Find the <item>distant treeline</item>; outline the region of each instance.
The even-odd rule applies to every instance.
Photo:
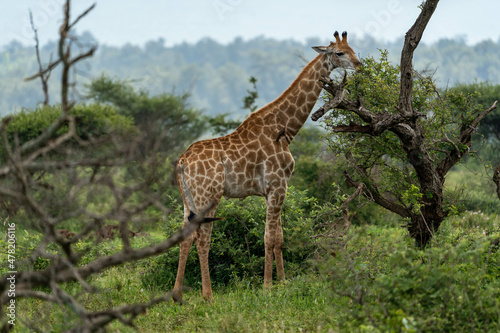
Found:
[[[167,48],[163,39],[148,42],[142,47],[127,44],[121,47],[100,45],[97,54],[78,69],[78,85],[73,98],[81,100],[86,97],[84,84],[106,72],[111,77],[132,81],[133,85],[154,95],[162,92],[189,93],[191,97],[190,101],[193,106],[204,110],[211,115],[226,113],[237,116],[245,114],[242,100],[251,86],[247,79],[252,76],[258,79],[257,86],[260,97],[256,104],[261,105],[276,98],[291,82],[305,64],[315,56],[310,46],[328,43],[327,39],[323,40],[312,38],[303,43],[291,40],[277,40],[261,37],[249,40],[237,39],[225,46],[207,38],[193,44],[182,44]],[[486,41],[470,46],[461,39],[445,39],[433,44],[419,46],[415,56],[416,69],[434,72],[440,86],[444,87],[462,83],[481,81],[500,83],[500,41]],[[4,115],[26,107],[32,108],[43,99],[39,81],[24,82],[24,78],[37,72],[38,67],[33,47],[26,47],[14,41],[0,49],[0,114]],[[379,54],[378,49],[388,49],[391,60],[397,62],[403,41],[383,42],[370,38],[359,40],[353,39],[349,42],[361,57]],[[55,57],[56,43],[50,42],[41,48],[43,62],[48,63],[51,56]],[[58,78],[59,74],[56,70],[52,76],[50,90],[55,102],[59,92]],[[98,42],[90,33],[83,33],[80,39],[82,44]]]

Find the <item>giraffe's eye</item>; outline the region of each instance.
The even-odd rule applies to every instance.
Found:
[[[339,56],[339,57],[344,55],[344,53],[342,52],[336,52],[336,55]]]

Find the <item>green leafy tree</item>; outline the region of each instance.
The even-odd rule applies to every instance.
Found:
[[[128,131],[134,132],[136,130],[131,117],[119,114],[114,107],[108,105],[90,104],[79,104],[70,110],[70,114],[76,118],[76,131],[79,137],[85,140],[91,139],[96,139],[111,132],[120,132],[124,133]],[[39,107],[34,110],[24,109],[20,112],[13,115],[10,119],[6,127],[7,137],[9,142],[13,142],[15,138],[21,145],[40,136],[50,124],[57,120],[62,110],[58,104],[53,106]],[[54,134],[54,138],[66,132],[68,129],[67,125],[60,128]]]
[[[352,75],[345,87],[351,95],[345,96],[343,83],[337,85],[332,82],[326,82],[325,87],[333,96],[324,108],[336,108],[326,122],[326,126],[329,131],[328,144],[335,154],[344,154],[347,162],[344,168],[344,175],[348,185],[357,187],[363,182],[366,186],[365,194],[377,204],[407,219],[407,229],[419,246],[425,246],[446,217],[457,212],[454,196],[444,190],[445,178],[449,170],[470,151],[472,136],[480,123],[497,105],[486,109],[474,102],[474,96],[461,92],[449,91],[439,92],[431,77],[427,77],[414,72],[412,67],[413,55],[427,23],[437,5],[438,0],[428,0],[422,4],[422,12],[407,34],[401,58],[401,66],[394,66],[389,63],[386,52],[382,52],[379,60],[369,57],[365,59],[361,70]]]
[[[206,129],[206,122],[200,111],[188,105],[188,95],[179,96],[166,93],[151,97],[147,91],[138,91],[128,83],[117,79],[113,79],[105,74],[88,84],[89,93],[88,97],[99,103],[106,103],[114,106],[120,114],[133,118],[135,124],[143,133],[146,137],[144,150],[160,147],[156,151],[166,151],[178,153],[202,135]],[[176,136],[166,135],[175,130]]]

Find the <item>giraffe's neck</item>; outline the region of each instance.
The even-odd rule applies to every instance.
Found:
[[[273,131],[273,127],[278,135],[284,135],[289,143],[299,131],[307,119],[319,97],[322,90],[322,85],[319,79],[324,76],[328,76],[333,69],[327,60],[328,55],[319,55],[309,63],[308,63],[293,82],[277,99],[251,114],[240,126],[236,131],[249,130],[256,133],[261,126],[263,130]]]

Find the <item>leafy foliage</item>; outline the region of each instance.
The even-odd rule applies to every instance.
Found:
[[[76,117],[77,134],[83,139],[96,138],[111,132],[120,133],[133,132],[135,128],[131,118],[118,113],[116,109],[108,105],[88,104],[79,104],[72,109],[70,114]],[[61,110],[59,105],[53,105],[55,106],[39,107],[33,110],[25,109],[18,113],[14,114],[6,129],[9,142],[13,142],[16,135],[20,145],[35,138],[42,134],[50,124],[54,122],[61,114]],[[67,132],[67,126],[63,126],[56,134],[57,135]]]
[[[249,82],[252,86],[252,90],[247,90],[247,94],[248,95],[243,98],[243,107],[244,109],[248,109],[251,113],[258,109],[258,105],[256,105],[256,101],[259,95],[258,96],[257,85],[256,87],[257,79],[252,76],[249,78]]]
[[[345,251],[340,251],[335,259],[331,260],[325,271],[331,274],[337,296],[349,299],[347,311],[339,322],[342,331],[360,330],[371,332],[409,332],[448,331],[467,332],[480,329],[485,332],[495,332],[500,327],[498,307],[500,291],[498,263],[500,256],[498,245],[499,229],[498,220],[484,214],[476,212],[447,220],[443,225],[441,232],[436,236],[437,245],[423,251],[407,246],[405,236],[399,232],[370,227],[366,227],[353,232]]]
[[[432,193],[421,193],[420,183],[412,164],[419,163],[423,156],[407,154],[404,150],[397,135],[391,131],[385,131],[379,135],[370,136],[360,133],[337,132],[335,127],[346,124],[356,124],[363,125],[364,121],[356,113],[336,108],[325,121],[325,126],[329,132],[327,138],[329,148],[337,155],[343,154],[347,157],[344,167],[351,175],[356,174],[357,180],[370,185],[410,211],[418,211],[423,199]],[[458,149],[462,155],[468,153],[468,146],[458,144],[461,127],[471,122],[473,118],[483,111],[482,106],[475,103],[476,94],[453,90],[439,91],[431,78],[416,73],[414,81],[413,100],[413,109],[422,115],[418,120],[424,139],[425,152],[436,165],[454,149]],[[364,65],[361,69],[352,75],[346,86],[352,99],[362,98],[364,107],[376,114],[398,114],[400,68],[389,63],[387,51],[381,51],[379,60],[370,57],[363,59]],[[447,192],[444,199],[447,205],[443,210],[451,211],[457,207],[456,197]]]

